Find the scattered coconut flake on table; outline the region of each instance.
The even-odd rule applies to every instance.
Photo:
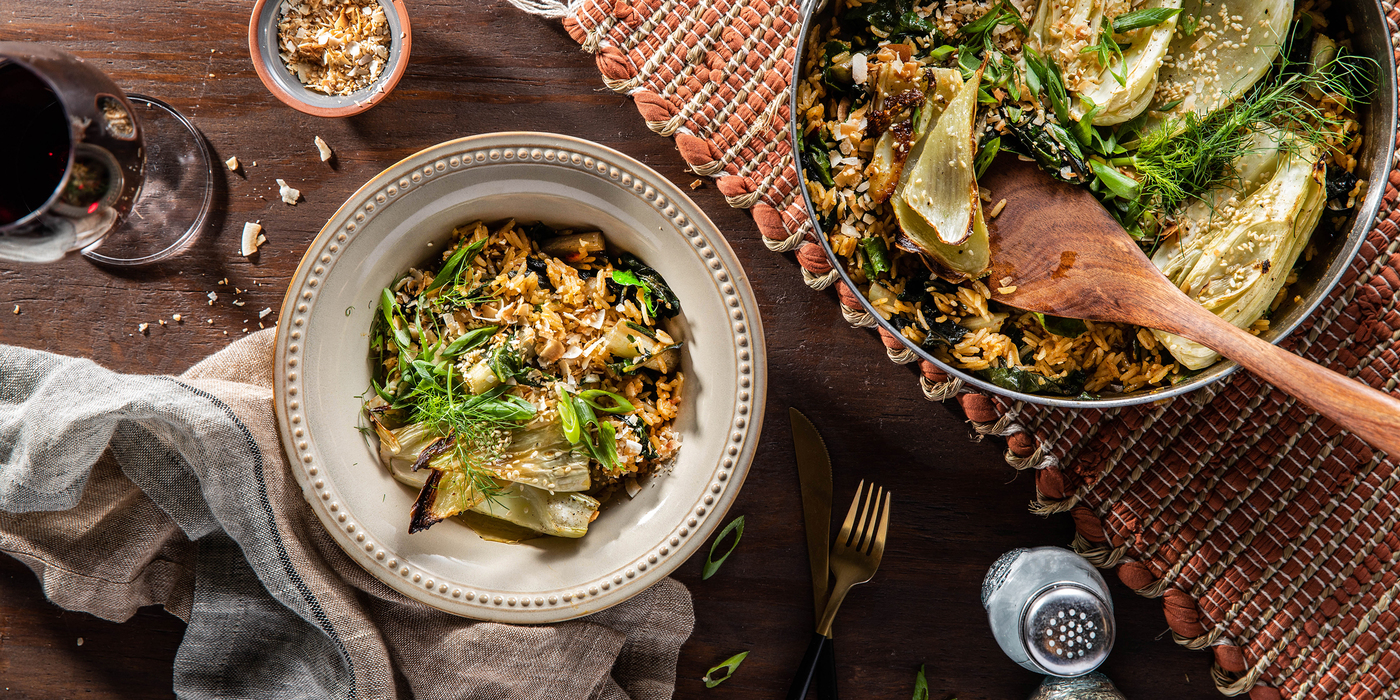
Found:
[[[149,327],[149,323],[140,323],[138,326],[138,332],[145,334],[147,333]]]
[[[240,162],[236,156],[230,156],[225,162],[225,164],[230,171],[237,171],[240,166]]]
[[[324,140],[318,135],[314,137],[314,142],[319,151],[321,161],[324,162],[328,161],[332,155],[332,150]]]
[[[259,223],[245,222],[242,236],[241,247],[241,254],[246,257],[251,256],[257,252],[259,247],[266,239],[261,233],[262,228]]]
[[[299,190],[291,187],[282,179],[277,179],[276,182],[279,188],[279,194],[281,198],[286,204],[295,205],[302,195]]]
[[[273,312],[270,307],[264,309],[259,312],[258,317],[260,319],[264,318]]]
[[[217,300],[218,296],[216,292],[211,291],[207,293],[208,303],[211,307]]]

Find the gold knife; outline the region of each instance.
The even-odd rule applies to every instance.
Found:
[[[824,611],[828,595],[830,534],[830,508],[832,497],[832,477],[830,459],[824,442],[814,425],[797,409],[790,407],[789,414],[798,469],[814,597],[815,618],[819,619]],[[827,643],[816,673],[818,696],[821,700],[837,700],[833,646]]]

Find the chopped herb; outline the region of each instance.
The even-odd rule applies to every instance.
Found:
[[[714,688],[729,678],[745,659],[749,653],[747,650],[731,657],[710,669],[702,679],[707,688]],[[714,676],[718,671],[724,671],[724,675],[720,676]]]
[[[706,580],[713,576],[738,545],[744,530],[745,517],[741,515],[726,525],[716,537],[712,544],[702,571],[702,580]],[[720,544],[732,531],[734,535],[733,541],[723,555],[715,559],[716,551]]]
[[[930,700],[930,693],[925,674],[925,668],[922,664],[916,676],[914,690],[912,700]]]

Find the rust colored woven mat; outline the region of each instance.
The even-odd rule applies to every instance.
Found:
[[[1008,461],[1017,468],[1036,469],[1036,513],[1070,512],[1077,525],[1076,549],[1144,595],[1163,597],[1166,616],[1178,643],[1214,652],[1216,682],[1223,693],[1254,698],[1400,698],[1400,582],[1394,572],[1400,504],[1395,465],[1274,389],[1243,372],[1198,393],[1159,405],[1104,411],[1052,410],[973,393],[932,364],[920,362],[920,379],[930,400],[957,399],[979,432],[1006,437]],[[608,87],[632,96],[651,129],[671,137],[696,174],[713,176],[731,205],[750,209],[770,249],[795,253],[809,286],[822,290],[837,281],[806,217],[787,136],[788,96],[800,19],[796,0],[582,0],[564,18],[566,29],[595,59]],[[1395,389],[1400,331],[1396,292],[1400,287],[1400,212],[1395,209],[1400,173],[1391,172],[1381,215],[1352,267],[1318,312],[1286,344],[1292,351],[1387,390]],[[852,324],[872,326],[850,289],[838,284],[837,296]],[[893,337],[881,338],[891,359],[905,365],[917,359]],[[1386,1],[1392,34],[1400,14]]]

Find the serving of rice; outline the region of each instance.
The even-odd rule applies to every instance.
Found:
[[[606,423],[595,440],[615,434],[614,445],[590,445],[590,485],[583,493],[603,503],[621,487],[635,494],[638,479],[660,471],[675,458],[682,440],[674,427],[686,380],[680,369],[679,341],[662,326],[662,302],[616,280],[638,276],[619,267],[631,257],[610,255],[603,247],[602,234],[553,230],[538,224],[522,227],[512,220],[491,226],[479,221],[456,228],[437,262],[428,269],[410,269],[387,290],[396,311],[379,322],[370,350],[380,369],[366,408],[377,424],[394,432],[414,420],[414,396],[404,372],[428,372],[435,389],[442,383],[466,401],[495,389],[504,400],[516,397],[534,410],[513,429],[521,431],[568,424],[580,396],[625,398],[603,408],[593,401],[598,424]],[[456,467],[482,471],[490,481],[502,483],[518,479],[490,444],[472,444],[470,464]],[[447,282],[434,280],[461,250],[476,247]],[[490,338],[459,355],[446,350],[475,331]],[[497,366],[504,345],[519,355],[504,377]],[[412,458],[385,453],[381,434],[381,457],[388,467]],[[452,426],[434,426],[433,438],[452,439]],[[493,430],[491,439],[509,441],[510,426]],[[389,324],[404,325],[411,338],[397,338]],[[650,270],[636,261],[631,269]],[[553,492],[553,482],[540,485]]]

